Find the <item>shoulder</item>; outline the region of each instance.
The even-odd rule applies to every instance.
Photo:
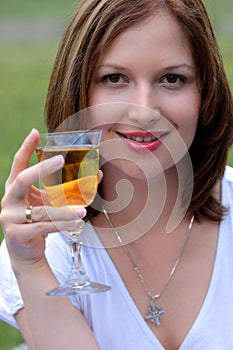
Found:
[[[17,327],[15,320],[13,315],[17,313],[19,309],[23,308],[23,302],[18,286],[15,276],[11,268],[11,265],[7,249],[5,240],[3,240],[0,247],[0,319],[10,324],[15,327]]]
[[[229,166],[226,166],[225,171],[224,177],[225,177],[227,182],[231,183],[233,186],[233,168]]]
[[[224,190],[228,193],[232,195],[231,199],[233,202],[233,168],[229,166],[226,166],[224,175],[222,181],[222,187],[224,192]]]
[[[233,214],[233,168],[229,166],[226,166],[225,172],[222,181],[222,201],[223,205],[229,209]]]

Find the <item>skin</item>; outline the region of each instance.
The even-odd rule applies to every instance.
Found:
[[[151,17],[144,23],[131,28],[119,35],[108,48],[99,61],[95,68],[89,91],[89,102],[90,106],[112,102],[122,103],[124,114],[119,106],[116,112],[94,115],[89,124],[101,125],[104,132],[103,141],[115,140],[120,148],[119,154],[127,155],[132,160],[131,165],[123,159],[118,163],[119,168],[123,168],[126,174],[132,176],[132,163],[137,164],[139,157],[143,159],[143,167],[147,166],[147,157],[150,164],[151,160],[144,152],[140,154],[140,147],[135,146],[133,152],[129,147],[129,142],[122,142],[121,135],[128,133],[156,132],[162,135],[161,140],[165,145],[157,148],[156,157],[163,170],[171,167],[171,161],[165,146],[172,149],[177,139],[177,134],[181,136],[187,148],[189,148],[193,140],[197,124],[200,105],[200,95],[197,85],[196,69],[189,44],[183,32],[173,19],[168,23],[168,14]],[[152,176],[156,175],[154,170]]]
[[[137,189],[124,217],[132,220],[138,217],[133,228],[137,231],[140,224],[139,215],[147,202],[146,212],[142,220],[150,223],[161,215],[161,205],[164,205],[163,213],[166,219],[171,213],[177,194],[178,180],[174,163],[178,162],[187,152],[194,138],[197,124],[200,106],[200,95],[198,87],[198,79],[190,45],[186,37],[180,27],[171,15],[164,11],[129,29],[120,34],[106,50],[95,67],[89,90],[89,104],[93,110],[88,120],[90,126],[103,129],[102,148],[102,154],[105,163],[104,167],[103,194],[106,201],[113,201],[118,195],[117,210],[122,217],[123,213],[120,209],[127,203],[127,191],[121,191],[121,197],[113,190],[121,180],[127,180]],[[154,151],[145,151],[145,143],[128,140],[125,135],[147,135],[148,133],[160,135],[161,144],[155,141]],[[139,231],[139,235],[145,232],[144,226]],[[149,207],[155,208],[152,216]],[[93,108],[100,105],[107,106],[102,108]],[[108,106],[109,102],[114,103],[113,107]],[[167,185],[163,184],[165,175]],[[162,200],[166,198],[166,205]]]
[[[104,131],[103,144],[110,142],[117,142],[118,150],[125,157],[103,164],[103,195],[109,206],[116,195],[115,186],[122,179],[128,180],[138,190],[133,192],[133,197],[130,203],[119,211],[111,214],[111,218],[117,228],[129,223],[138,216],[145,204],[148,182],[151,190],[145,220],[138,225],[132,223],[130,232],[142,231],[143,235],[129,243],[128,248],[143,274],[149,288],[154,294],[161,290],[178,255],[184,241],[191,214],[187,213],[181,223],[175,228],[170,236],[165,235],[166,225],[176,198],[177,178],[174,163],[164,145],[174,148],[175,136],[179,135],[183,138],[186,148],[190,147],[195,133],[200,105],[200,97],[197,85],[194,62],[189,44],[180,27],[170,14],[164,12],[128,29],[117,37],[104,53],[94,71],[89,92],[89,105],[93,106],[100,103],[119,102],[130,103],[132,108],[127,108],[127,113],[105,114],[95,114],[89,119],[90,127],[102,126]],[[3,226],[11,260],[25,303],[25,308],[17,313],[16,318],[25,337],[32,349],[66,349],[69,342],[69,349],[98,349],[96,342],[81,313],[72,306],[68,298],[46,298],[44,292],[57,286],[57,281],[49,267],[44,255],[45,244],[42,234],[51,234],[58,225],[64,229],[73,226],[75,218],[82,217],[85,213],[55,208],[43,207],[40,195],[31,185],[38,180],[38,165],[28,168],[29,160],[39,140],[38,132],[33,131],[25,141],[15,157],[2,204],[1,222]],[[148,324],[166,350],[177,350],[195,321],[207,292],[212,272],[216,251],[218,232],[218,224],[204,220],[200,223],[195,222],[190,239],[180,265],[159,303],[168,311],[160,327]],[[109,253],[140,312],[145,315],[149,302],[149,298],[136,275],[128,258],[120,247],[113,248],[106,244]],[[140,152],[141,144],[132,146],[122,135],[129,132],[154,132],[159,130],[166,131],[164,142],[154,149],[153,154],[158,161],[158,167],[151,167],[151,152]],[[164,175],[167,183],[166,196],[158,220],[154,220],[149,228],[145,229],[145,224],[154,214],[154,208],[160,206],[161,198],[160,188],[164,186]],[[103,214],[100,213],[91,221],[105,244],[105,238],[100,235],[103,227],[112,236]],[[24,223],[25,195],[34,207],[32,215],[35,222],[29,225]],[[59,156],[53,163],[48,163],[44,176],[63,166],[63,160]],[[140,114],[133,104],[141,105]],[[151,109],[156,113],[156,118],[149,113]],[[177,154],[177,160],[181,160],[182,154]],[[105,157],[112,157],[111,152]]]

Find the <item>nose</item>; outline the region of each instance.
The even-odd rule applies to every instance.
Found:
[[[144,125],[147,126],[154,123],[159,119],[161,115],[158,104],[156,101],[156,94],[152,86],[148,84],[142,84],[139,86],[135,86],[135,89],[133,89],[130,100],[130,106],[128,112],[128,117],[130,120],[139,122]]]

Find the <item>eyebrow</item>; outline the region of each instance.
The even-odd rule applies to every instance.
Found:
[[[164,68],[167,70],[171,70],[175,69],[184,68],[194,71],[196,71],[196,70],[195,66],[187,64],[178,64],[180,65],[171,66]]]
[[[99,69],[102,68],[106,68],[121,69],[126,70],[128,69],[120,65],[110,64],[103,64],[95,67]]]
[[[184,68],[195,72],[196,70],[196,68],[192,65],[187,64],[183,63],[185,64],[180,64],[172,66],[164,67],[163,69],[167,71],[182,68]],[[128,69],[120,65],[113,64],[109,63],[110,64],[106,63],[107,64],[103,64],[95,67],[98,69],[103,68],[108,68],[124,70],[128,70]]]

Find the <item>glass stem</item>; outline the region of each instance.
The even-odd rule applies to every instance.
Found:
[[[84,269],[82,265],[81,254],[82,241],[81,241],[80,237],[76,232],[73,236],[72,234],[71,237],[69,244],[70,244],[71,258],[72,258],[71,271],[72,274],[77,272],[81,275],[84,275],[85,273]]]
[[[70,273],[66,282],[67,284],[72,286],[72,288],[76,288],[80,287],[81,289],[84,285],[86,286],[90,285],[90,281],[88,277],[82,264],[81,255],[81,251],[82,243],[81,236],[78,232],[74,232],[73,235],[70,231],[70,238],[69,245],[71,253],[71,269]]]

